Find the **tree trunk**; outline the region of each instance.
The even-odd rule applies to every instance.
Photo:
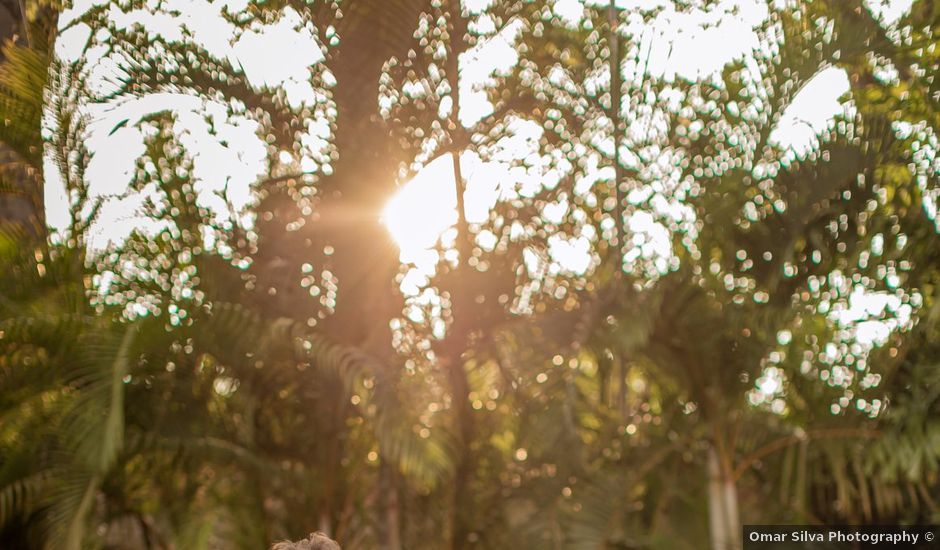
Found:
[[[329,513],[326,511],[320,512],[319,518],[317,524],[317,530],[323,533],[328,536],[332,536],[331,522]]]
[[[707,469],[708,477],[708,503],[711,546],[712,550],[741,550],[741,527],[738,508],[737,490],[733,474],[721,459],[716,448],[713,446],[709,448]]]
[[[43,240],[46,235],[41,169],[41,160],[29,159],[28,163],[8,145],[0,142],[0,164],[4,169],[1,177],[7,189],[0,191],[0,239],[4,236],[34,242]],[[29,45],[28,34],[28,25],[24,25],[23,3],[5,2],[0,7],[0,41],[4,42],[15,39],[17,43]],[[34,91],[38,96],[44,92],[40,87]],[[34,146],[41,152],[41,143]],[[0,54],[0,62],[5,61]],[[23,168],[12,168],[20,165]]]
[[[379,498],[384,516],[380,524],[379,545],[379,550],[401,550],[400,513],[397,477],[394,466],[383,459],[379,471]]]
[[[472,287],[466,284],[472,269],[468,262],[473,246],[473,240],[466,217],[465,200],[466,183],[461,164],[461,154],[469,143],[469,136],[459,120],[461,105],[459,90],[459,57],[466,50],[467,20],[463,17],[460,0],[450,0],[447,6],[451,37],[446,66],[446,74],[453,102],[449,118],[449,136],[453,147],[451,157],[456,199],[457,221],[457,236],[455,244],[458,252],[458,263],[453,280],[464,283],[447,288],[452,296],[452,314],[455,319],[444,342],[444,352],[441,364],[448,378],[459,438],[455,468],[454,488],[451,512],[451,550],[468,548],[475,525],[475,501],[471,489],[474,479],[475,458],[472,452],[472,443],[475,436],[475,424],[470,398],[470,387],[462,356],[469,343],[471,332],[478,328],[473,317]]]
[[[316,198],[308,211],[296,202],[296,194],[283,190],[272,191],[260,209],[269,215],[258,217],[261,239],[255,261],[260,305],[274,317],[307,318],[334,341],[360,347],[382,359],[394,357],[388,320],[401,313],[403,305],[394,280],[399,268],[398,250],[380,219],[384,205],[398,188],[398,171],[404,156],[399,142],[379,113],[377,97],[384,63],[391,57],[406,55],[424,3],[420,2],[387,2],[383,0],[359,0],[343,5],[343,17],[336,22],[342,41],[327,62],[337,82],[332,91],[337,113],[332,174],[322,176],[316,184]],[[312,298],[299,285],[303,264],[313,264],[316,274],[325,269],[335,277],[338,288],[332,314],[318,320],[319,298]],[[280,144],[287,149],[293,143]]]
[[[613,126],[612,132],[614,143],[613,162],[614,172],[613,193],[616,203],[614,211],[615,221],[615,243],[618,253],[614,255],[618,262],[617,273],[619,278],[622,273],[622,256],[625,249],[624,212],[624,199],[621,187],[623,175],[623,169],[620,157],[620,150],[622,139],[622,125],[620,113],[622,98],[622,81],[620,71],[620,39],[618,31],[619,21],[618,9],[615,4],[615,0],[610,0],[608,8],[609,40],[610,53],[609,64],[611,83],[609,117]]]
[[[474,458],[471,453],[471,446],[475,432],[468,377],[462,359],[463,352],[469,342],[469,334],[473,327],[468,318],[472,308],[466,288],[452,288],[453,312],[456,319],[450,329],[451,334],[446,339],[446,351],[441,364],[448,376],[458,432],[460,436],[457,458],[452,507],[452,548],[456,550],[466,547],[472,528],[472,507],[473,499],[469,489],[473,479]],[[457,245],[459,252],[458,273],[466,273],[470,268],[466,262],[470,252],[470,237],[465,216],[463,197],[465,186],[461,169],[459,150],[452,153],[453,169],[457,195],[458,223]],[[460,107],[455,92],[454,112]],[[450,69],[456,73],[456,61]]]

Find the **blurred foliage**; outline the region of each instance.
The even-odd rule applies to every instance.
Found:
[[[940,521],[940,418],[937,185],[938,15],[934,2],[918,1],[897,23],[881,23],[862,1],[755,2],[754,44],[714,71],[657,69],[652,50],[679,16],[693,15],[708,24],[744,15],[722,2],[675,1],[637,8],[587,1],[573,17],[547,1],[370,0],[226,3],[218,13],[239,39],[287,19],[313,37],[324,60],[307,67],[312,102],[297,101],[285,86],[252,84],[236,55],[200,43],[191,21],[172,39],[109,11],[181,18],[177,2],[96,3],[83,12],[44,3],[26,6],[27,42],[5,44],[0,74],[1,194],[30,196],[31,209],[42,211],[42,181],[65,185],[71,227],[37,240],[6,210],[0,220],[0,544],[5,548],[255,548],[322,528],[351,548],[670,548],[735,547],[741,523],[924,523]],[[122,196],[101,194],[92,178],[94,113],[160,94],[194,99],[209,142],[225,127],[247,129],[263,143],[261,170],[242,203],[203,170],[191,138],[179,131],[185,108],[117,119],[108,132],[137,131],[145,141]],[[400,260],[379,215],[396,188],[441,156],[450,160],[459,211],[454,224],[425,252],[425,265]],[[826,70],[841,71],[849,84],[838,113],[802,147],[779,137],[797,97]],[[119,241],[95,245],[103,210],[117,204],[150,224]],[[518,59],[471,85],[462,70],[492,43],[505,43]],[[87,25],[85,56],[71,61],[50,53],[56,34]],[[480,184],[496,190],[485,219],[469,219],[463,200]],[[464,105],[478,91],[492,110],[473,119]],[[97,81],[91,53],[112,64],[105,86]],[[558,258],[564,248],[585,253],[576,266]]]

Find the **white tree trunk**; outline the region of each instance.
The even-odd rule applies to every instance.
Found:
[[[738,508],[738,502],[736,486],[732,474],[725,471],[716,450],[712,447],[708,452],[708,496],[709,520],[712,550],[741,550],[741,527]]]

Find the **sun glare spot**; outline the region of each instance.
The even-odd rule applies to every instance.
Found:
[[[415,263],[423,251],[434,246],[444,231],[456,222],[455,194],[450,156],[442,156],[431,162],[406,184],[389,200],[382,214],[382,220],[400,249],[400,260],[407,263]]]

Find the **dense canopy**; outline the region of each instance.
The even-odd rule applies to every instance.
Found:
[[[321,529],[349,548],[740,549],[742,524],[940,524],[940,257],[938,253],[940,4],[924,0],[217,0],[25,0],[0,3],[0,405],[0,548],[255,549]]]

